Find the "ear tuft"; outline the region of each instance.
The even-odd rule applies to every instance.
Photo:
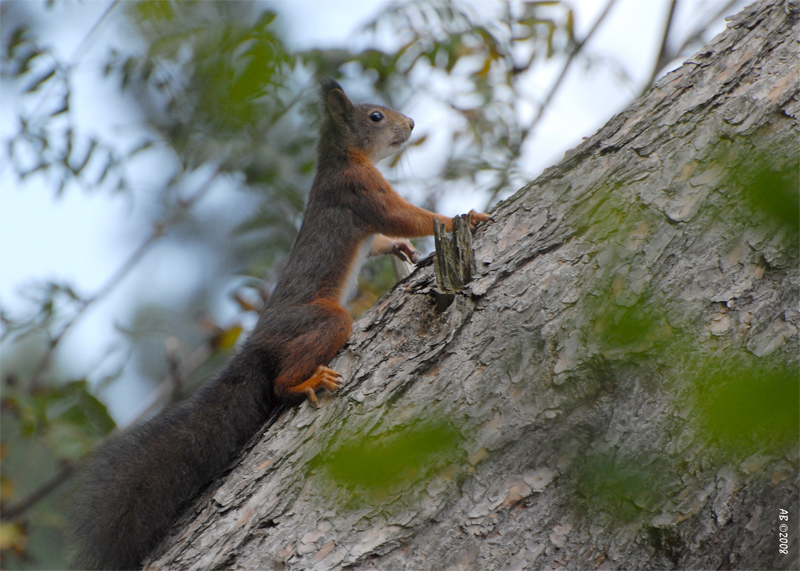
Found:
[[[330,91],[335,89],[344,92],[342,88],[339,83],[330,77],[326,77],[321,81],[320,86],[320,93],[324,102],[327,98],[327,95]]]
[[[322,81],[320,90],[325,107],[330,118],[338,125],[343,126],[347,126],[351,124],[354,111],[354,107],[345,94],[341,86],[334,80],[329,77]]]

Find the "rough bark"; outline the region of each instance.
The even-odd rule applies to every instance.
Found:
[[[751,208],[737,185],[747,178],[737,165],[767,148],[778,163],[797,169],[800,103],[800,6],[795,2],[758,2],[733,18],[725,32],[543,175],[494,210],[495,224],[479,229],[474,242],[478,274],[441,313],[435,308],[433,266],[425,263],[359,320],[347,346],[331,365],[344,374],[345,389],[322,399],[319,411],[304,404],[279,416],[229,474],[200,497],[159,551],[151,569],[718,569],[789,569],[798,567],[798,442],[731,444],[706,421],[702,391],[713,391],[737,371],[797,371],[799,306],[797,229]],[[779,553],[778,510],[789,511],[789,554]]]

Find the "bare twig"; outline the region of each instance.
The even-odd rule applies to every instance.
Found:
[[[651,86],[657,78],[659,73],[675,58],[685,55],[685,51],[692,45],[703,40],[703,34],[708,28],[710,24],[729,14],[732,8],[742,0],[729,0],[706,18],[696,23],[693,29],[676,48],[669,49],[669,36],[673,29],[672,25],[676,8],[677,0],[672,0],[668,17],[666,22],[660,51],[649,78],[643,87],[640,95],[645,93]]]
[[[73,472],[75,467],[75,463],[71,461],[62,462],[60,470],[51,478],[35,490],[18,504],[9,508],[4,508],[2,514],[3,520],[11,520],[17,518],[27,511],[54,491],[63,483],[67,481]]]
[[[697,24],[691,34],[688,35],[675,52],[675,57],[681,54],[691,45],[702,40],[702,35],[711,23],[731,13],[731,9],[742,0],[729,0],[725,4],[721,5],[719,9],[703,21]]]
[[[65,336],[83,316],[89,308],[109,295],[119,284],[138,264],[152,248],[154,244],[164,236],[168,227],[176,222],[201,198],[205,195],[218,175],[220,170],[215,170],[206,182],[188,199],[181,202],[178,208],[163,219],[155,224],[150,234],[123,263],[117,270],[94,295],[85,300],[78,310],[51,341],[48,349],[37,365],[31,377],[32,386],[36,386],[41,380],[49,365],[56,350]]]
[[[554,96],[559,89],[569,70],[572,64],[581,51],[598,29],[609,13],[616,0],[609,0],[600,14],[584,37],[580,40],[576,42],[574,49],[570,52],[564,65],[558,77],[551,87],[543,102],[541,104],[536,115],[527,129],[526,136],[535,129],[552,101]]]
[[[669,39],[673,21],[678,2],[678,0],[671,0],[669,11],[664,27],[661,44],[658,55],[652,68],[651,73],[640,95],[647,91],[653,83],[656,78],[659,71],[674,57],[673,53],[669,48]]]
[[[208,342],[200,345],[187,357],[174,364],[175,370],[170,372],[158,385],[151,393],[152,397],[149,403],[124,427],[115,429],[115,433],[127,430],[148,418],[163,405],[165,401],[175,400],[175,378],[186,379],[206,362],[213,353],[212,343]]]

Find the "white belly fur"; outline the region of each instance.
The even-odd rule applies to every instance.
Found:
[[[339,303],[343,306],[350,300],[356,289],[358,276],[363,265],[369,253],[373,243],[374,235],[372,235],[362,241],[359,246],[355,256],[351,263],[345,284],[341,291]]]

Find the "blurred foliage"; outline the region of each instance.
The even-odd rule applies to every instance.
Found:
[[[657,300],[648,292],[637,295],[625,290],[621,276],[616,276],[611,285],[603,295],[589,297],[586,308],[590,312],[591,326],[587,333],[587,340],[591,343],[595,343],[606,358],[630,357],[654,348],[664,347],[658,343],[668,338],[673,332],[673,328],[668,322],[664,313],[665,300]],[[633,299],[620,304],[619,299],[623,294]]]
[[[660,506],[670,493],[664,484],[668,481],[665,460],[654,453],[650,456],[632,457],[616,455],[613,450],[604,452],[594,451],[588,452],[581,460],[573,472],[575,492],[570,501],[570,506],[598,523],[618,525],[623,522],[631,522]]]
[[[105,407],[89,390],[85,379],[26,391],[15,386],[16,378],[4,375],[2,393],[0,423],[2,438],[2,461],[0,465],[0,481],[2,485],[0,504],[4,519],[0,533],[4,567],[63,568],[61,538],[64,522],[59,514],[63,511],[66,489],[56,489],[72,472],[75,464],[105,438],[115,426]],[[31,510],[23,511],[27,501]]]
[[[676,430],[685,430],[695,446],[694,459],[680,453],[668,454],[645,443],[638,457],[623,456],[616,447],[600,451],[594,448],[616,437],[608,435],[589,442],[569,475],[576,492],[569,497],[568,507],[602,525],[623,526],[635,522],[646,526],[655,512],[671,513],[680,491],[664,488],[679,473],[693,473],[697,462],[707,465],[739,465],[752,455],[770,459],[789,458],[796,462],[800,433],[800,367],[793,348],[780,337],[767,356],[756,356],[744,337],[709,328],[709,314],[685,315],[673,300],[683,293],[655,290],[650,283],[652,269],[642,261],[660,213],[642,207],[623,186],[603,180],[570,212],[577,221],[578,235],[592,247],[596,271],[593,282],[577,286],[587,294],[581,301],[579,361],[586,361],[590,378],[601,380],[602,390],[619,390],[618,378],[630,378],[629,367],[640,371],[635,388],[645,393],[667,391],[674,397]],[[707,161],[705,178],[714,194],[685,233],[701,234],[707,228],[716,233],[720,223],[730,230],[715,237],[719,251],[730,251],[749,243],[748,254],[736,259],[740,267],[771,264],[797,269],[800,207],[800,149],[795,145],[758,150],[747,136],[736,139],[722,138],[710,145],[713,160]],[[669,559],[680,550],[680,538],[673,527],[650,527],[646,529],[650,542]],[[782,320],[775,315],[758,323],[762,329]],[[739,300],[732,299],[719,308],[709,307],[709,313],[726,310]],[[742,317],[737,327],[751,329]],[[751,239],[744,236],[747,231],[755,231]]]
[[[19,316],[0,308],[3,342],[14,351],[12,360],[3,352],[1,506],[5,514],[64,479],[64,471],[115,426],[104,405],[94,397],[86,379],[68,381],[61,362],[50,358],[70,326],[123,279],[158,240],[198,253],[198,259],[216,259],[216,281],[205,276],[180,301],[143,298],[133,317],[116,327],[126,347],[99,388],[115,381],[132,365],[155,381],[166,376],[189,391],[223,358],[268,295],[299,228],[305,198],[312,181],[319,110],[316,92],[319,77],[332,76],[343,81],[353,99],[377,101],[402,110],[431,101],[439,119],[434,126],[418,125],[409,153],[436,153],[433,134],[447,143],[438,171],[396,185],[425,189],[421,202],[433,210],[446,193],[476,188],[490,202],[530,180],[522,157],[523,147],[534,138],[544,103],[529,87],[541,64],[576,55],[583,45],[573,26],[578,15],[568,3],[555,1],[493,2],[487,12],[444,0],[416,0],[394,3],[361,30],[347,47],[296,51],[281,31],[281,15],[258,2],[144,0],[109,3],[111,17],[117,17],[127,41],[110,42],[102,59],[83,61],[94,27],[68,59],[43,36],[39,3],[7,2],[3,6],[0,76],[18,108],[16,130],[4,144],[7,165],[23,183],[39,176],[58,196],[76,189],[98,192],[122,192],[132,202],[147,204],[143,245],[93,297],[57,278],[26,289],[29,312]],[[447,423],[422,419],[399,433],[377,427],[361,436],[347,438],[318,458],[316,466],[359,498],[370,501],[423,481],[454,459],[463,436]],[[61,500],[52,496],[0,525],[0,567],[58,568],[57,541],[49,532],[63,526],[54,507]],[[74,109],[74,91],[80,88],[79,66],[98,70],[108,85],[116,85],[120,117],[141,128],[141,136],[131,145],[83,128]],[[642,339],[654,344],[665,331],[662,320],[647,297],[622,307],[601,304],[594,317],[594,333],[609,351],[627,351]],[[370,261],[353,311],[362,312],[394,282],[387,259]],[[233,323],[219,324],[210,316],[213,299],[232,274],[238,277],[233,295],[241,311]],[[610,466],[607,478],[590,482],[587,489],[614,490],[616,480],[636,482],[639,476],[624,467],[617,477]],[[138,188],[134,176],[158,163],[157,188]],[[223,184],[226,199],[202,211],[203,199],[217,190]],[[613,203],[607,202],[607,231],[618,230]],[[24,352],[20,346],[35,341],[42,350]],[[604,58],[586,53],[586,68]],[[46,9],[71,3],[45,1]],[[612,282],[608,296],[619,295]],[[96,26],[109,23],[104,14]]]
[[[128,18],[148,47],[146,52],[125,55],[113,50],[103,73],[117,77],[123,90],[146,90],[141,95],[154,99],[145,108],[148,120],[187,166],[194,167],[209,162],[221,165],[224,170],[239,170],[267,153],[254,154],[253,144],[263,144],[265,139],[282,151],[288,143],[297,143],[287,132],[272,138],[268,136],[291,109],[295,97],[288,79],[290,61],[286,47],[273,30],[275,14],[250,2],[221,2],[188,1],[184,2],[127,2],[123,4]],[[275,178],[284,173],[272,173]]]
[[[740,146],[732,159],[722,159],[728,167],[727,185],[742,192],[753,211],[760,214],[763,221],[772,225],[783,226],[789,229],[791,237],[795,238],[795,248],[800,234],[800,153],[795,146],[794,151],[787,154],[784,150],[745,149]]]
[[[573,27],[575,14],[568,2],[526,2],[518,6],[503,2],[491,5],[497,12],[493,18],[480,17],[465,4],[439,0],[419,0],[396,4],[365,28],[365,32],[377,38],[388,33],[399,40],[400,46],[391,53],[369,50],[351,59],[374,82],[378,92],[394,105],[399,103],[393,93],[405,93],[398,85],[400,78],[406,86],[410,80],[415,89],[440,102],[458,119],[439,178],[477,187],[493,198],[505,191],[514,190],[526,182],[530,174],[520,162],[522,147],[533,132],[538,102],[525,84],[536,65],[574,50],[576,45]],[[456,85],[453,89],[441,90],[434,86],[447,78]],[[432,192],[438,181],[428,185]]]
[[[4,308],[0,308],[0,322],[3,326],[3,330],[0,336],[0,341],[12,337],[19,340],[31,335],[43,332],[50,333],[63,327],[64,321],[73,315],[85,301],[73,288],[70,284],[58,281],[50,281],[43,283],[37,283],[25,289],[24,295],[32,311],[22,319],[14,319]]]
[[[18,556],[22,556],[25,552],[27,545],[27,534],[21,524],[17,522],[7,523],[9,522],[0,522],[0,550],[5,551],[11,551]]]
[[[754,357],[744,353],[737,353],[722,361],[710,359],[704,360],[690,384],[695,388],[694,403],[698,411],[697,418],[706,434],[721,448],[739,457],[755,452],[778,451],[795,448],[800,440],[800,368],[797,362],[775,362],[771,359]]]
[[[18,133],[6,141],[5,152],[20,179],[24,180],[36,174],[46,175],[58,195],[72,182],[85,189],[124,188],[124,180],[118,171],[122,157],[113,144],[100,141],[93,135],[80,132],[74,125],[70,105],[71,88],[69,64],[59,59],[52,47],[44,45],[28,25],[23,23],[4,35],[0,49],[0,78],[17,83],[20,95],[38,101],[29,115],[22,113],[18,115]]]
[[[52,452],[55,457],[66,459],[78,459],[92,450],[115,426],[104,405],[91,394],[85,380],[78,380],[45,389],[23,392],[5,390],[1,402],[4,413],[18,422],[19,435],[23,437],[39,436]],[[14,387],[8,387],[11,379],[5,378],[6,389]]]
[[[354,426],[357,420],[348,420],[335,439],[309,463],[309,474],[320,473],[323,493],[328,495],[342,506],[350,509],[390,502],[390,497],[407,493],[410,488],[421,488],[453,462],[464,461],[464,453],[461,447],[465,437],[449,422],[441,419],[424,418],[418,419],[399,427],[384,416],[377,425],[366,431]]]

